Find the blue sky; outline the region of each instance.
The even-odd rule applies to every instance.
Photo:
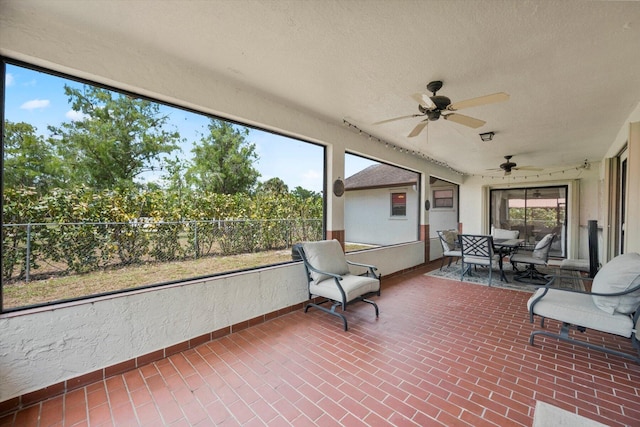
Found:
[[[80,114],[72,110],[67,98],[64,94],[64,84],[74,87],[81,87],[81,84],[44,73],[7,64],[5,80],[5,119],[14,122],[26,122],[32,124],[41,135],[48,135],[47,125],[57,126],[62,122],[80,119]],[[322,191],[323,160],[321,147],[294,139],[288,138],[257,130],[251,128],[248,141],[255,144],[259,159],[255,167],[261,173],[260,182],[278,176],[292,189],[298,186],[318,192]],[[209,119],[204,116],[171,107],[164,107],[169,115],[171,123],[188,142],[181,147],[183,157],[191,158],[191,141],[199,141]],[[375,163],[355,156],[346,156],[345,167],[347,177]],[[157,172],[147,174],[144,179],[152,180],[158,177]]]

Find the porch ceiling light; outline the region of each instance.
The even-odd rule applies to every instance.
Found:
[[[483,133],[479,134],[481,138],[482,141],[487,142],[492,140],[495,133],[493,132],[485,132],[487,133]]]

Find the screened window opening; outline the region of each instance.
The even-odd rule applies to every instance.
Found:
[[[2,275],[0,312],[175,282],[291,261],[291,246],[298,242],[324,238],[324,147],[152,100],[5,59],[3,66],[4,96],[2,202]]]
[[[490,225],[495,228],[518,230],[520,238],[525,239],[526,245],[533,246],[548,234],[555,234],[555,239],[551,247],[550,256],[557,257],[566,257],[567,205],[567,186],[551,186],[547,187],[496,189],[490,191]]]
[[[347,153],[345,157],[345,182],[344,207],[345,251],[351,251],[415,241],[419,239],[420,190],[419,192],[420,175],[415,172],[395,166],[374,161],[361,156]]]

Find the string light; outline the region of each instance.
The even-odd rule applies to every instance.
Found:
[[[381,144],[384,144],[385,148],[391,147],[395,151],[399,150],[401,154],[402,153],[410,154],[409,149],[403,149],[399,147],[372,135],[362,130],[355,125],[345,120],[342,122],[348,127],[358,132],[358,134],[363,135],[371,141],[375,141]],[[411,155],[421,158],[439,166],[446,168],[452,172],[461,175],[466,175],[465,173],[457,170],[448,165],[447,163],[430,157],[424,153],[416,150],[411,151]]]
[[[585,160],[584,163],[578,166],[550,172],[543,174],[538,173],[534,175],[506,176],[501,177],[493,175],[480,175],[472,174],[468,176],[472,176],[479,177],[485,179],[492,178],[490,179],[502,178],[502,180],[511,179],[515,181],[521,179],[525,180],[534,177],[539,178],[542,176],[548,175],[550,177],[554,175],[560,174],[564,174],[568,172],[575,171],[581,172],[581,170],[586,170],[590,169],[590,164],[588,160]]]
[[[366,136],[371,141],[375,141],[385,146],[385,148],[391,148],[395,151],[412,155],[423,159],[437,165],[445,168],[459,175],[463,175],[479,177],[486,179],[491,179],[502,178],[502,180],[509,179],[516,180],[521,179],[525,180],[534,177],[539,178],[546,175],[544,174],[526,175],[514,176],[516,175],[498,177],[494,175],[486,175],[468,174],[457,170],[446,164],[448,163],[432,158],[423,152],[412,150],[410,154],[409,149],[406,150],[372,135],[362,130],[353,124],[344,119],[343,122],[346,126],[358,132],[358,134]],[[558,174],[565,174],[565,172],[587,170],[591,167],[588,159],[585,159],[583,164],[578,166],[556,171],[549,172],[547,176],[552,176]]]

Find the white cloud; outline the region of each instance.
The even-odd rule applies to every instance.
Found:
[[[76,121],[83,120],[89,117],[89,116],[81,112],[80,112],[73,110],[69,110],[65,115],[65,117],[73,121]]]
[[[50,101],[48,100],[44,100],[34,99],[36,100],[31,100],[26,102],[20,106],[21,109],[32,110],[37,109],[46,108],[50,105]]]
[[[6,87],[12,86],[15,84],[15,80],[12,74],[10,73],[6,73],[5,83]]]

